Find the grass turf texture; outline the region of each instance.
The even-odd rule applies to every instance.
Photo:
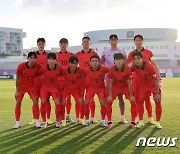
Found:
[[[58,129],[53,124],[44,129],[38,129],[33,126],[28,124],[32,119],[31,108],[32,102],[26,94],[22,104],[21,123],[21,128],[17,130],[12,129],[15,123],[14,116],[14,110],[15,102],[14,97],[15,85],[15,81],[11,80],[0,80],[0,153],[70,153],[91,153],[95,154],[100,153],[148,153],[180,153],[180,140],[176,141],[176,147],[170,147],[136,147],[136,142],[139,137],[176,137],[180,138],[180,78],[163,78],[163,97],[162,101],[163,107],[162,123],[163,129],[161,130],[154,129],[154,126],[147,124],[141,129],[131,129],[129,125],[130,123],[130,112],[129,110],[130,106],[128,101],[125,101],[126,105],[125,116],[128,121],[128,124],[122,124],[118,122],[120,121],[119,114],[119,109],[117,99],[113,105],[113,127],[110,129],[102,128],[97,124],[92,124],[88,127],[85,127],[78,124],[72,124],[68,123],[66,127]],[[100,119],[99,104],[96,97],[96,116],[99,121]],[[54,104],[51,100],[52,108],[52,118],[54,121]],[[74,119],[74,101],[73,99],[72,116]],[[147,121],[147,113],[145,110],[145,121]],[[155,107],[153,102],[153,115],[155,118],[154,111]]]

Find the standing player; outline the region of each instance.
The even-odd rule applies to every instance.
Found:
[[[66,125],[65,114],[65,108],[66,100],[71,94],[74,98],[76,103],[80,103],[82,108],[79,108],[78,113],[76,109],[76,117],[80,120],[78,121],[82,123],[85,121],[83,120],[84,114],[84,101],[83,96],[81,92],[79,87],[79,83],[80,79],[82,79],[85,75],[83,70],[78,67],[78,58],[75,56],[71,56],[69,60],[69,64],[70,66],[66,69],[64,69],[62,75],[64,76],[65,80],[65,84],[64,88],[62,92],[62,111],[61,109],[62,124],[60,125],[64,126]],[[80,117],[79,115],[80,113]]]
[[[68,40],[66,38],[62,38],[62,40],[61,38],[59,42],[60,48],[60,52],[58,52],[56,53],[58,57],[57,62],[60,63],[63,69],[67,69],[69,66],[69,58],[74,54],[72,53],[67,51],[68,45]],[[67,100],[66,107],[67,114],[66,119],[67,120],[70,122],[74,122],[73,121],[70,116],[71,107],[72,105],[71,100],[71,96],[69,96]],[[60,89],[61,92],[64,87],[64,78],[62,75],[60,78],[59,76],[58,82],[58,86]]]
[[[27,92],[32,100],[33,104],[32,108],[33,112],[33,117],[35,120],[35,125],[36,127],[40,127],[39,118],[39,111],[38,100],[38,96],[37,92],[34,87],[34,79],[38,74],[38,72],[40,68],[40,66],[36,64],[36,62],[37,56],[35,52],[30,52],[29,51],[28,56],[27,60],[29,61],[23,63],[18,66],[16,74],[16,91],[15,95],[16,103],[15,111],[16,123],[14,127],[15,128],[17,129],[20,128],[20,121],[21,107],[21,103],[25,93]]]
[[[90,63],[89,65],[90,61],[90,57],[94,55],[97,55],[97,53],[90,48],[90,38],[88,36],[84,36],[82,40],[82,44],[83,50],[79,51],[76,55],[78,57],[79,61],[79,66],[80,68],[85,70],[89,69]],[[90,103],[91,119],[91,120],[93,123],[97,123],[98,122],[95,117],[95,102],[93,98]],[[87,78],[82,79],[80,83],[80,88],[82,89],[80,89],[84,97],[85,94],[85,90],[87,89],[88,82],[88,78],[86,77]],[[78,121],[78,119],[75,120]]]
[[[137,35],[134,37],[134,41],[136,48],[136,49],[130,52],[128,56],[128,66],[131,66],[133,64],[132,55],[134,52],[139,51],[142,53],[143,57],[143,61],[148,63],[149,62],[153,65],[157,73],[157,76],[159,80],[161,80],[159,72],[156,64],[154,58],[153,53],[151,51],[144,48],[143,47],[143,36],[141,35]],[[140,77],[138,76],[136,72],[134,72],[133,75],[133,90],[136,100],[137,106],[138,108],[138,96],[139,96],[141,92],[140,93],[139,87],[141,83]],[[153,124],[155,124],[154,120],[152,116],[152,106],[150,101],[150,97],[147,97],[145,101],[146,111],[147,109],[148,115],[148,123]]]
[[[108,68],[100,65],[100,59],[98,55],[92,55],[90,59],[90,67],[86,72],[87,76],[89,80],[89,82],[85,98],[85,104],[84,111],[86,120],[85,122],[85,126],[89,126],[90,125],[89,116],[89,106],[90,102],[94,97],[95,94],[97,94],[100,102],[101,108],[101,120],[100,125],[103,127],[107,126],[105,124],[106,106],[105,107],[106,101],[106,93],[104,79],[105,75],[108,71]]]
[[[162,112],[161,99],[161,91],[159,86],[159,82],[155,68],[149,63],[143,62],[143,56],[141,52],[137,51],[132,54],[132,57],[134,64],[131,68],[132,72],[136,72],[139,76],[141,80],[142,84],[141,82],[139,89],[140,89],[140,94],[138,98],[138,102],[139,108],[138,106],[139,122],[137,126],[139,128],[140,128],[144,126],[143,118],[144,110],[144,101],[150,96],[151,92],[153,95],[156,107],[156,111],[155,109],[156,115],[156,122],[155,124],[156,128],[162,128],[161,124],[160,126],[160,121]]]
[[[42,68],[39,73],[41,76],[41,80],[42,84],[40,92],[41,104],[41,115],[43,122],[41,127],[43,128],[47,127],[46,114],[46,103],[47,103],[50,96],[52,96],[55,103],[56,124],[57,129],[59,126],[60,128],[60,94],[58,90],[58,78],[62,72],[62,67],[58,65],[56,59],[57,59],[57,55],[54,53],[49,53],[47,57],[48,64],[43,67]]]
[[[124,57],[122,53],[115,53],[114,56],[114,61],[115,65],[111,67],[108,73],[109,86],[109,93],[108,100],[106,108],[107,111],[108,123],[107,127],[110,128],[112,127],[112,120],[111,122],[112,114],[112,104],[114,99],[119,95],[125,95],[126,99],[130,99],[129,100],[131,104],[131,126],[132,128],[136,128],[135,119],[137,115],[137,110],[134,96],[133,96],[131,80],[131,73],[128,66],[125,66],[124,61]]]
[[[111,46],[112,47],[108,49],[104,51],[103,51],[101,59],[101,64],[106,66],[108,67],[112,67],[114,65],[113,56],[116,53],[122,53],[124,56],[125,57],[124,61],[126,64],[127,58],[125,51],[121,50],[117,45],[118,45],[118,36],[115,34],[111,34],[109,38],[109,42]],[[120,95],[118,96],[119,102],[119,104],[121,116],[120,119],[121,117],[121,122],[125,124],[128,122],[125,120],[124,113],[125,108],[124,101],[122,95]],[[106,86],[107,88],[105,89],[108,89],[108,80],[106,76]]]
[[[37,41],[38,51],[36,52],[37,56],[37,58],[36,63],[42,67],[45,65],[47,65],[47,59],[48,51],[47,53],[44,49],[46,44],[46,42],[44,38],[38,38]],[[53,123],[50,118],[51,112],[51,105],[49,99],[48,102],[46,104],[46,108],[47,122],[48,124],[52,124]],[[41,84],[40,80],[41,82],[41,77],[39,76],[35,78],[35,86],[38,93],[40,93]],[[30,124],[34,124],[35,120],[33,118],[32,122],[28,123]]]

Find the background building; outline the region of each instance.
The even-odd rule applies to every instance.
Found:
[[[8,28],[0,27],[0,55],[1,55],[18,56],[23,55],[23,38],[27,37],[26,36],[26,33],[21,30],[23,29]]]

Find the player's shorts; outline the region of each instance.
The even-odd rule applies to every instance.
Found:
[[[70,96],[72,95],[73,96],[75,100],[80,100],[78,99],[83,98],[82,94],[79,89],[70,89],[64,88],[62,92],[62,99],[66,99]]]
[[[61,96],[57,87],[43,87],[42,85],[40,92],[40,98],[43,99],[49,99],[49,98],[51,95],[53,99],[56,100],[60,100]]]
[[[94,97],[94,96],[96,93],[100,101],[105,100],[106,100],[106,92],[105,87],[99,88],[93,89],[95,88],[89,88],[88,86],[86,93],[85,100],[87,101],[91,101]]]
[[[59,78],[58,76],[58,88],[59,92],[63,92],[61,91],[63,90],[65,85],[65,81],[64,76],[60,76]]]
[[[112,91],[112,99],[114,100],[117,96],[121,95],[125,95],[126,99],[129,99],[130,98],[130,94],[127,86],[126,88],[116,89],[118,88],[113,88]]]
[[[39,97],[38,93],[34,87],[29,87],[31,88],[19,88],[19,95],[14,98],[17,100],[22,100],[24,96],[25,93],[27,92],[30,98],[33,99],[38,99]]]

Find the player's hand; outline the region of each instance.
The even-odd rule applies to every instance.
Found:
[[[132,94],[130,97],[130,102],[135,102],[135,98]]]
[[[19,91],[17,89],[15,93],[15,98],[19,95]]]
[[[111,101],[112,103],[112,96],[108,96],[107,101]]]
[[[157,92],[154,97],[156,101],[160,102],[161,100],[161,98],[159,94]]]

